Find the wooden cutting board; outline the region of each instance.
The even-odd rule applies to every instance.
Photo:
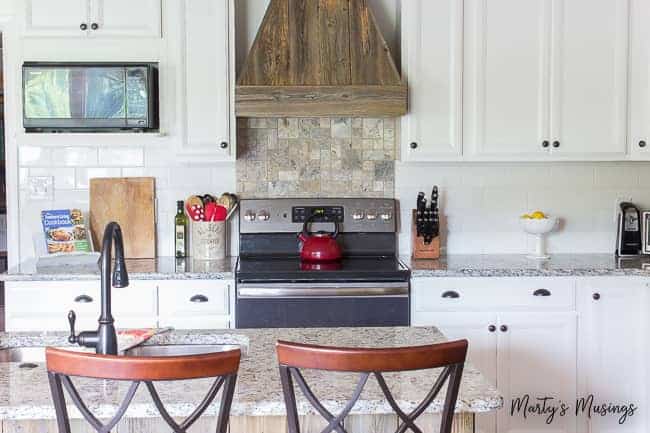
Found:
[[[119,223],[122,229],[126,258],[156,258],[155,196],[155,177],[143,177],[141,178],[98,178],[90,179],[90,226],[95,250],[100,251],[105,226],[112,221]]]

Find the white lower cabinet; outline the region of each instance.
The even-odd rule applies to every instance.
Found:
[[[437,326],[451,339],[467,338],[470,342],[469,359],[497,388],[504,397],[506,406],[494,416],[477,416],[477,433],[569,433],[648,433],[647,405],[650,377],[647,373],[647,361],[650,349],[647,340],[650,279],[638,277],[548,278],[424,278],[412,280],[412,323],[416,326]],[[559,408],[552,422],[545,423],[547,416],[530,415],[524,420],[522,412],[511,414],[513,399],[529,397],[529,407],[542,402],[536,399],[548,397],[547,406]],[[568,407],[563,417],[560,412],[562,402]]]
[[[151,328],[161,326],[171,326],[178,329],[202,329],[229,328],[234,322],[231,316],[230,293],[233,284],[227,280],[168,280],[162,281],[140,280],[132,280],[127,288],[112,288],[112,311],[117,329],[132,328]],[[99,281],[25,281],[25,282],[5,282],[5,327],[8,332],[31,331],[69,331],[67,315],[70,310],[74,310],[77,316],[76,331],[96,329],[101,306]]]
[[[228,281],[195,280],[187,281],[180,287],[176,281],[161,281],[159,285],[159,320],[160,326],[171,326],[178,329],[198,329],[229,328],[231,319],[230,314],[230,291],[233,284]]]
[[[591,401],[586,401],[585,415],[581,417],[580,431],[592,433],[647,433],[647,338],[645,318],[648,311],[648,285],[647,281],[614,278],[609,281],[605,280],[587,281],[578,287],[579,330],[580,353],[578,383],[580,395],[587,400],[593,395],[593,406]],[[604,404],[615,404],[621,406],[619,415],[601,416],[593,412],[590,419],[587,415],[590,407],[594,408]],[[629,416],[633,404],[637,409]]]

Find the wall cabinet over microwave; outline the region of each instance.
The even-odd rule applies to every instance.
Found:
[[[162,4],[160,0],[46,0],[24,0],[24,32],[26,36],[98,37],[161,37]]]
[[[410,161],[463,160],[487,161],[592,160],[607,161],[650,158],[650,88],[648,79],[650,44],[646,23],[650,15],[650,7],[645,0],[533,0],[525,2],[514,0],[442,0],[438,1],[414,0],[402,3],[403,19],[403,69],[409,84],[411,111],[403,120],[403,159]]]

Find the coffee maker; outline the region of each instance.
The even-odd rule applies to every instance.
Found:
[[[641,214],[639,210],[633,203],[627,202],[621,202],[618,216],[616,254],[619,257],[640,256],[642,249],[642,241]]]

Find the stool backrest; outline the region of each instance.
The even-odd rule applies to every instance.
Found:
[[[218,394],[219,390],[223,389],[217,424],[217,433],[226,433],[241,354],[240,350],[187,356],[153,357],[137,357],[102,355],[47,348],[46,359],[49,381],[56,414],[59,433],[70,433],[70,426],[65,397],[64,388],[75,405],[89,424],[99,433],[109,433],[123,417],[131,402],[140,384],[144,383],[162,417],[175,433],[184,432],[199,419]],[[82,399],[70,377],[77,377],[132,382],[114,417],[105,425],[92,413]],[[169,414],[165,408],[155,387],[154,382],[165,381],[178,381],[211,377],[215,379],[207,394],[191,415],[179,424]]]
[[[374,376],[389,404],[400,420],[396,433],[403,433],[410,430],[415,433],[422,433],[414,422],[432,403],[447,382],[447,387],[440,429],[440,433],[450,433],[464,365],[466,359],[468,344],[466,340],[423,346],[396,348],[381,348],[377,349],[330,347],[278,341],[276,346],[280,369],[280,373],[286,408],[289,433],[300,433],[294,385],[294,380],[308,401],[329,424],[321,433],[347,433],[344,427],[344,419],[350,413],[361,394],[370,375]],[[332,415],[316,397],[301,373],[300,369],[311,369],[338,372],[350,372],[359,373],[359,378],[352,397],[338,416]],[[382,373],[433,369],[442,368],[441,372],[423,401],[410,413],[405,413],[398,405],[388,386]]]

